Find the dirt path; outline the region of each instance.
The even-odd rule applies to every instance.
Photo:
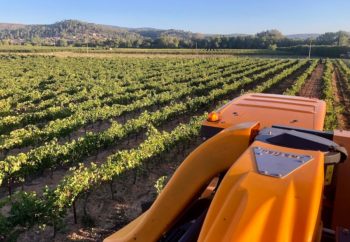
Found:
[[[291,76],[275,85],[273,87],[266,91],[266,93],[275,94],[284,94],[282,93],[288,89],[296,80],[300,75],[302,75],[309,66],[310,65],[306,65],[301,68],[300,68],[291,75]]]
[[[335,66],[334,71],[332,77],[332,83],[335,96],[335,100],[336,104],[343,106],[343,112],[340,112],[342,113],[338,115],[339,128],[342,129],[349,130],[350,128],[350,93],[346,86],[344,82],[346,81],[341,76],[339,70]]]
[[[321,83],[324,66],[324,65],[320,63],[317,66],[311,75],[311,77],[306,81],[298,95],[300,96],[314,98],[320,98],[321,96],[321,90],[322,86]]]

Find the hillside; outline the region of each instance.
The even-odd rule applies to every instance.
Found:
[[[77,20],[66,20],[50,24],[39,24],[31,25],[7,23],[0,23],[0,39],[15,39],[28,40],[37,37],[45,39],[46,38],[59,38],[81,40],[85,40],[85,38],[107,39],[110,38],[125,38],[130,37],[149,38],[154,40],[163,36],[170,36],[185,39],[211,37],[221,36],[230,37],[243,37],[250,36],[247,34],[230,34],[224,35],[195,33],[183,30],[169,29],[145,28],[131,28],[100,24],[90,23]],[[291,35],[291,38],[303,39],[308,34],[303,34],[303,38],[297,35]]]
[[[6,39],[14,41],[18,43],[31,41],[40,39],[44,42],[48,43],[58,39],[65,40],[71,43],[99,42],[113,39],[122,42],[128,42],[141,41],[145,39],[149,39],[154,40],[163,36],[164,35],[185,39],[195,37],[199,38],[199,35],[184,31],[171,29],[169,30],[164,30],[149,28],[128,28],[90,23],[74,20],[64,20],[53,24],[43,25],[26,25],[16,24],[0,23],[0,39]]]
[[[97,40],[103,40],[115,38],[128,39],[135,39],[140,38],[139,34],[128,31],[126,29],[90,23],[83,22],[75,20],[65,20],[57,23],[46,25],[20,25],[0,24],[0,39],[5,39],[16,40],[19,42],[24,42],[38,38],[48,41],[55,39],[62,39],[73,42],[84,42],[91,38]]]
[[[12,30],[22,28],[26,26],[23,24],[6,23],[0,23],[0,30]]]
[[[321,35],[322,34],[312,33],[307,33],[303,34],[293,34],[285,36],[291,39],[303,40],[310,39],[315,39]]]
[[[254,35],[238,34],[219,35],[195,33],[187,31],[173,29],[139,28],[130,28],[84,22],[76,20],[65,20],[52,24],[42,25],[30,25],[6,23],[0,23],[0,44],[22,44],[53,46],[84,46],[88,45],[92,47],[96,46],[112,48],[124,47],[128,48],[132,47],[137,48],[197,48],[216,49],[220,48],[243,49],[276,49],[276,47],[288,47],[307,44],[309,38],[317,40],[315,44],[324,45],[349,45],[349,33],[342,31],[323,34],[304,34],[284,35],[277,30],[271,30],[263,31]]]

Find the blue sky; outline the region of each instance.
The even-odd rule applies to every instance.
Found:
[[[252,34],[263,30],[276,28],[285,34],[306,33],[320,33],[341,30],[350,31],[350,0],[239,0],[201,0],[175,0],[171,1],[167,0],[121,0],[42,0],[0,0],[0,22],[8,22],[34,24],[47,24],[66,19],[76,19],[90,22],[130,27],[139,27],[172,28],[205,33],[219,33],[223,34],[236,33],[245,33]]]

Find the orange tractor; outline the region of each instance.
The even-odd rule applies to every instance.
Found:
[[[235,99],[216,111],[209,114],[208,119],[202,124],[202,135],[205,141],[188,156],[179,167],[163,190],[149,209],[125,227],[105,239],[105,242],[148,241],[212,242],[221,241],[264,241],[268,242],[301,241],[350,241],[350,169],[346,149],[350,149],[350,131],[323,131],[326,108],[325,102],[316,99],[268,94],[247,94]]]

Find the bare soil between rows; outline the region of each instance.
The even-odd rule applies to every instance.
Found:
[[[267,89],[266,93],[275,94],[283,94],[283,92],[289,88],[296,80],[308,67],[308,65],[306,65],[301,68],[300,68],[296,71],[290,76],[284,80],[278,83],[268,90]]]
[[[312,98],[321,98],[322,88],[322,76],[324,69],[324,65],[320,63],[319,63],[315,69],[312,73],[310,77],[304,84],[301,89],[301,91],[297,94],[300,96]]]

